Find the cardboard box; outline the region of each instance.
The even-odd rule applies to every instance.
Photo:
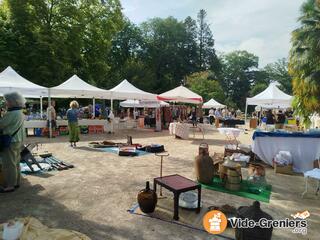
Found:
[[[284,166],[278,165],[274,163],[273,165],[274,169],[274,172],[277,173],[291,175],[293,174],[293,166],[294,165],[290,164],[286,166]]]

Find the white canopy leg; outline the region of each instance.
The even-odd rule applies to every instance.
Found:
[[[44,118],[43,117],[43,98],[44,97],[40,96],[40,119]]]
[[[93,109],[92,112],[93,110],[92,114],[94,120],[95,117],[95,98],[93,98]]]
[[[50,89],[49,87],[48,94],[48,107],[49,109],[47,118],[49,122],[49,138],[52,138],[52,124],[51,120],[52,122],[51,113],[51,107],[50,109],[51,103],[51,94]]]
[[[247,102],[246,100],[245,113],[245,127],[246,129],[247,117],[247,110],[248,104],[247,106]]]

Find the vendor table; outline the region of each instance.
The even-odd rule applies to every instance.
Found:
[[[110,123],[106,120],[92,119],[80,119],[78,122],[79,126],[104,126],[104,130],[107,131],[109,128]],[[45,120],[30,120],[28,121],[24,121],[24,128],[46,128],[47,126],[47,121]],[[68,126],[68,121],[66,120],[57,120],[57,126]]]
[[[169,123],[169,131],[170,135],[174,135],[183,139],[189,139],[189,134],[191,130],[193,134],[194,139],[195,137],[195,133],[198,129],[201,133],[204,140],[205,130],[203,124],[199,124],[196,126],[191,125],[193,124],[173,122],[175,123]]]
[[[231,145],[235,145],[238,146],[238,141],[237,139],[243,131],[242,129],[234,128],[218,128],[219,133],[223,135],[225,135],[227,143]]]
[[[305,190],[302,194],[302,198],[307,193],[308,189],[308,182],[309,178],[312,178],[317,180],[318,182],[316,191],[316,195],[318,195],[318,193],[320,190],[320,170],[319,168],[315,168],[315,169],[308,171],[304,173],[305,181]]]
[[[181,193],[193,190],[198,190],[198,204],[196,210],[198,214],[200,212],[201,194],[201,185],[189,179],[184,177],[177,174],[173,175],[171,175],[162,177],[154,178],[154,191],[156,191],[156,188],[157,184],[167,189],[172,192],[173,192],[174,196],[174,214],[173,219],[175,220],[179,220],[179,215],[178,211],[179,205],[179,197]]]
[[[234,128],[237,125],[245,125],[245,121],[244,120],[236,119],[219,119],[219,123],[223,123],[223,126],[226,127]]]
[[[188,139],[189,137],[189,128],[190,128],[188,124],[184,123],[183,123],[173,122],[175,123],[170,123],[169,127],[169,131],[171,135],[175,135],[183,139]]]
[[[304,172],[313,169],[313,161],[319,158],[320,154],[320,133],[297,133],[275,132],[264,132],[256,131],[253,135],[253,144],[252,149],[255,154],[262,160],[270,165],[272,165],[273,158],[281,151],[289,151],[293,158],[293,167],[294,171],[299,172]]]

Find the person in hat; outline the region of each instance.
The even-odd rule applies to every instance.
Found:
[[[21,175],[20,172],[20,153],[22,149],[23,143],[25,139],[24,122],[25,117],[23,113],[23,109],[25,106],[25,100],[20,94],[16,92],[11,92],[13,93],[4,94],[4,97],[6,104],[7,111],[4,115],[0,120],[0,130],[2,135],[7,135],[11,136],[11,142],[9,146],[5,147],[1,146],[0,157],[2,160],[2,169],[4,180],[4,184],[0,188],[0,192],[3,193],[12,192],[20,186]],[[2,146],[4,144],[1,142]]]

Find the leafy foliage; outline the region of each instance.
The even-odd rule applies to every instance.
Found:
[[[320,36],[320,6],[319,1],[313,0],[309,0],[302,5],[301,12],[302,15],[299,19],[301,26],[292,33],[292,47],[290,55],[289,71],[293,78],[293,91],[295,96],[294,105],[297,114],[303,117],[306,124],[309,124],[309,115],[315,112],[320,112],[320,46],[319,42]]]
[[[178,86],[184,81],[193,90],[203,96],[206,101],[212,98],[234,107],[244,108],[246,97],[257,93],[273,79],[281,83],[285,91],[291,92],[291,79],[287,72],[287,64],[284,59],[267,66],[263,69],[258,69],[258,57],[246,51],[237,51],[225,54],[219,57],[216,54],[213,34],[207,19],[207,14],[205,10],[200,10],[196,19],[187,16],[184,20],[179,20],[173,17],[163,18],[154,18],[137,25],[123,16],[120,1],[116,0],[2,0],[0,4],[0,71],[10,65],[22,75],[38,84],[50,87],[61,83],[74,74],[93,84],[103,88],[111,88],[126,78],[139,88],[156,93],[161,93]]]
[[[212,73],[208,71],[203,71],[205,72],[201,72],[195,73],[187,77],[187,84],[190,88],[193,91],[197,93],[202,96],[205,101],[207,101],[211,99],[212,98],[218,101],[224,102],[223,101],[225,100],[225,96],[223,90],[218,81],[213,79],[213,75]]]
[[[292,78],[289,74],[288,69],[288,63],[286,59],[282,58],[277,61],[277,62],[266,65],[263,70],[265,71],[268,76],[269,81],[270,80],[275,80],[280,83],[280,88],[286,93],[291,95],[292,93]]]

